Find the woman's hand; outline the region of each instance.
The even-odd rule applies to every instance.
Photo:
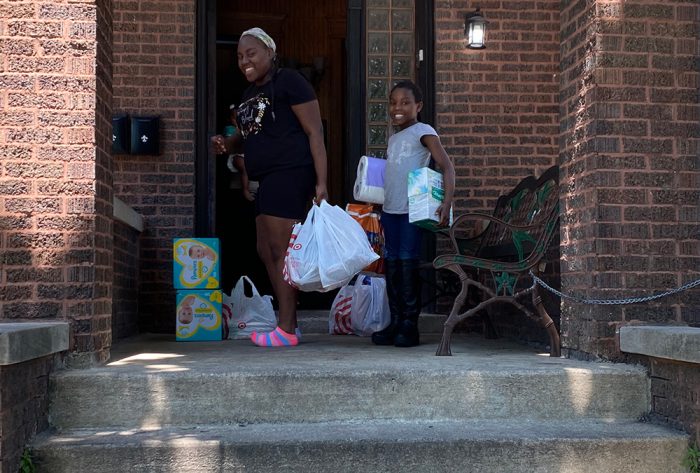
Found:
[[[247,186],[246,188],[242,189],[242,193],[245,199],[251,202],[252,202],[255,200],[255,196],[250,190]]]
[[[216,135],[211,137],[211,144],[216,155],[224,154],[227,152],[226,139],[221,135]]]
[[[314,201],[316,204],[320,204],[322,200],[328,200],[328,193],[326,184],[316,184],[315,191],[315,196]]]

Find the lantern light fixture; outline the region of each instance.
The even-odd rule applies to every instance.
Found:
[[[488,22],[481,13],[480,8],[477,7],[476,11],[466,14],[465,21],[465,36],[467,40],[467,47],[471,49],[481,49],[485,48],[486,30]]]

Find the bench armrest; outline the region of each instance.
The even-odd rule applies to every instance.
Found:
[[[438,258],[434,261],[443,264],[449,259],[467,266],[483,267],[500,266],[507,262],[515,263],[520,267],[530,266],[532,262],[541,259],[545,251],[550,232],[548,230],[553,221],[558,220],[558,215],[553,210],[547,218],[543,218],[532,224],[522,225],[510,223],[494,216],[478,212],[464,214],[458,217],[450,229],[450,236],[455,252],[448,258]],[[456,237],[455,232],[459,225],[464,226],[465,220],[481,220],[489,222],[486,229],[474,238],[468,239],[460,239]],[[469,241],[476,246],[464,252],[461,244]]]
[[[544,222],[540,222],[530,225],[515,225],[488,214],[480,212],[473,212],[463,214],[457,217],[450,228],[448,233],[456,254],[474,254],[479,247],[483,237],[491,225],[503,226],[512,231],[527,231],[539,228]],[[488,225],[479,233],[473,237],[465,238],[458,238],[455,233],[460,227],[464,227],[466,221],[476,220],[487,221]],[[464,251],[466,247],[471,251]]]
[[[452,244],[454,251],[459,254],[471,254],[475,253],[479,246],[482,238],[487,228],[482,229],[479,233],[475,231],[475,236],[460,238],[456,236],[456,231],[462,227],[474,227],[474,225],[467,225],[466,222],[469,221],[488,220],[491,215],[480,212],[469,212],[458,216],[449,228],[446,233]]]

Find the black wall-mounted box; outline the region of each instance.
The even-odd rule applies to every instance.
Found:
[[[140,155],[159,155],[159,117],[155,116],[143,116],[141,117],[131,117],[131,122],[130,133],[131,137],[130,141],[131,145],[130,148],[131,154]]]
[[[129,145],[130,147],[129,133],[130,129],[128,115],[124,114],[120,115],[116,115],[112,116],[112,154],[130,154]]]

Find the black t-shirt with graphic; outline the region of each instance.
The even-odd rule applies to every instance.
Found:
[[[255,180],[270,172],[296,167],[313,164],[309,140],[291,106],[311,101],[316,99],[313,89],[306,79],[297,71],[286,69],[278,69],[271,80],[262,86],[253,85],[244,92],[241,103],[237,110],[237,123],[244,139],[245,167],[250,178]]]

